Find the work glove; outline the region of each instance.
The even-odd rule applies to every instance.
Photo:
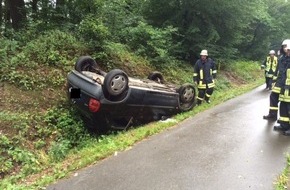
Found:
[[[265,69],[265,65],[261,65],[261,70]]]

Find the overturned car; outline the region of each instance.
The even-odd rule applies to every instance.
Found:
[[[67,81],[67,90],[70,101],[77,107],[87,127],[99,131],[105,131],[109,129],[125,129],[130,125],[136,123],[145,123],[154,120],[159,120],[165,117],[169,117],[175,114],[192,109],[195,104],[196,91],[194,85],[187,83],[178,87],[171,84],[166,84],[161,73],[157,72],[150,73],[147,79],[138,79],[130,77],[123,71],[119,69],[114,69],[106,73],[100,69],[94,59],[88,56],[82,56],[77,61],[75,65],[75,69],[68,74]]]

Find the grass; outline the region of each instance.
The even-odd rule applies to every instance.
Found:
[[[179,122],[202,111],[243,93],[262,83],[263,73],[259,68],[259,64],[251,61],[233,61],[229,63],[218,63],[219,67],[217,83],[211,105],[202,105],[190,111],[175,116],[176,121],[171,123],[154,122],[125,131],[119,132],[114,132],[100,137],[88,132],[84,126],[77,112],[68,105],[66,94],[66,74],[72,69],[77,58],[82,55],[90,55],[97,60],[98,64],[103,70],[108,71],[114,68],[120,68],[133,77],[146,78],[150,72],[157,70],[161,72],[168,83],[178,84],[192,83],[193,66],[170,57],[160,62],[153,61],[148,57],[139,56],[124,45],[114,43],[110,43],[103,47],[104,52],[92,49],[84,42],[76,38],[71,33],[55,30],[41,34],[24,45],[13,40],[0,39],[4,46],[0,56],[0,167],[0,189],[41,189],[51,183],[68,176],[78,169],[95,163],[117,152],[129,149],[136,143],[152,135],[168,130]]]
[[[48,160],[46,162],[42,161],[44,164],[39,172],[35,172],[31,175],[27,175],[26,177],[14,175],[6,178],[0,182],[0,187],[7,189],[41,189],[53,182],[61,178],[70,176],[74,171],[92,164],[94,164],[103,159],[114,154],[115,152],[122,151],[129,149],[135,144],[140,141],[165,130],[170,130],[171,127],[175,127],[177,123],[181,122],[185,119],[234,97],[244,93],[263,83],[261,79],[248,84],[240,85],[227,90],[227,94],[220,90],[215,92],[212,99],[212,104],[204,104],[201,106],[195,108],[191,111],[174,116],[174,122],[167,123],[157,122],[153,122],[146,125],[131,129],[127,131],[117,132],[108,135],[104,135],[97,138],[88,138],[82,143],[82,148],[76,149],[72,149],[68,154],[65,159],[57,162],[53,162]],[[43,155],[44,159],[47,159],[45,155]]]
[[[286,156],[286,166],[282,172],[277,178],[278,179],[274,182],[275,186],[275,189],[278,190],[283,190],[288,189],[290,188],[289,183],[290,167],[290,156],[288,153]]]
[[[173,127],[179,122],[202,111],[243,93],[262,83],[262,74],[257,63],[236,61],[227,65],[223,65],[224,69],[219,71],[217,83],[211,105],[203,105],[190,111],[175,116],[176,121],[172,123],[155,122],[120,132],[114,132],[100,137],[88,132],[84,126],[77,112],[67,103],[65,79],[67,74],[74,66],[74,62],[82,52],[87,52],[85,45],[65,33],[56,32],[47,34],[32,41],[18,53],[7,54],[4,61],[0,61],[0,107],[0,166],[0,189],[40,189],[61,178],[67,177],[76,170],[97,162],[113,154],[117,151],[124,151],[143,139]],[[106,71],[115,68],[121,68],[131,76],[138,76],[138,78],[146,78],[151,71],[157,70],[161,72],[168,83],[179,84],[192,83],[192,66],[186,63],[175,60],[157,65],[152,63],[148,59],[138,56],[117,44],[111,44],[106,52],[108,60],[97,64]],[[57,39],[61,37],[64,41],[49,43],[51,39]],[[63,52],[65,42],[69,42],[65,47],[69,48],[68,52]],[[53,51],[45,51],[49,48]]]

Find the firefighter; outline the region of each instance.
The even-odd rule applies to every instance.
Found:
[[[281,82],[282,80],[281,91],[279,97],[280,105],[279,110],[280,116],[279,120],[280,125],[276,126],[274,126],[274,130],[278,131],[282,131],[284,134],[285,135],[290,136],[290,43],[286,48],[286,53],[282,60],[281,59],[281,64],[285,65],[285,73],[284,71],[281,75]]]
[[[210,103],[210,98],[213,92],[215,84],[214,80],[216,77],[217,70],[216,69],[215,63],[212,59],[208,57],[208,51],[206,50],[202,50],[200,54],[200,59],[198,59],[194,66],[194,70],[193,79],[198,88],[197,106],[198,105],[200,105],[204,99],[207,103]]]
[[[270,103],[269,114],[263,116],[263,119],[270,120],[277,120],[277,116],[279,99],[279,95],[281,91],[282,82],[281,79],[281,75],[285,70],[285,62],[282,61],[285,57],[286,50],[285,49],[288,43],[290,47],[290,39],[287,39],[283,41],[281,46],[280,53],[281,55],[278,61],[278,67],[277,65],[276,70],[274,73],[273,80],[274,86],[270,95]]]
[[[272,85],[273,75],[276,70],[278,62],[278,58],[275,55],[275,51],[273,50],[272,49],[269,53],[269,55],[263,63],[262,62],[261,68],[265,70],[266,87],[266,89],[272,90]]]

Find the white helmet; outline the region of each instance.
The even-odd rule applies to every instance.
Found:
[[[285,39],[282,43],[283,52],[287,53],[286,52],[289,48],[290,50],[290,39]],[[284,46],[286,47],[283,47]]]
[[[275,56],[275,51],[274,50],[270,50],[269,54],[272,55],[270,54],[274,54]]]
[[[290,39],[285,39],[282,43],[281,45],[283,46],[284,45],[288,45],[289,44],[290,46]]]
[[[201,55],[209,56],[208,55],[208,51],[206,50],[202,50],[200,54]]]

